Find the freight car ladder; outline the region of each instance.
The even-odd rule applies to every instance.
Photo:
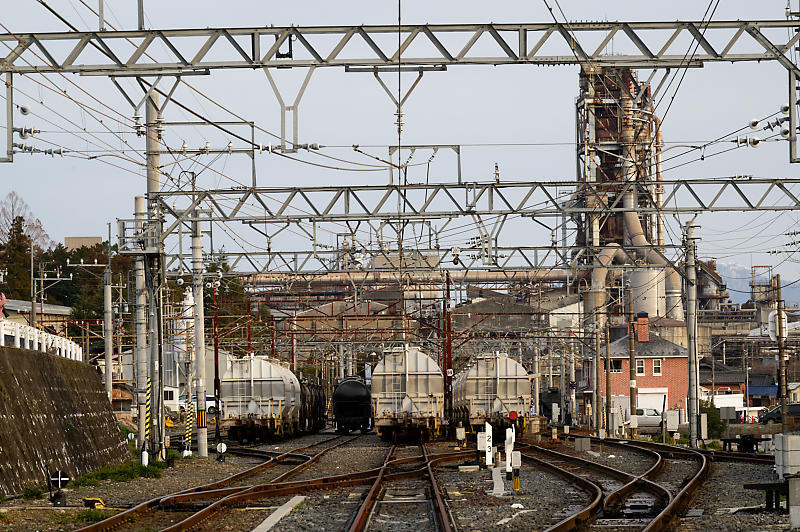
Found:
[[[485,411],[483,415],[490,416],[494,413],[493,404],[498,392],[497,382],[499,377],[499,369],[498,354],[485,357],[485,364],[486,374],[479,377],[482,385],[482,394],[480,397],[481,403]],[[476,366],[479,370],[481,365]]]
[[[402,372],[392,372],[387,388],[387,395],[391,398],[392,404],[392,411],[401,416],[403,411],[403,402],[405,394],[408,376],[408,365],[407,346],[400,352]]]

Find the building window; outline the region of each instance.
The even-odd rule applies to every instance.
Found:
[[[610,373],[622,373],[622,360],[611,360],[610,363]]]
[[[174,391],[172,390],[164,390],[164,400],[167,401],[172,401],[174,398]]]
[[[644,376],[645,374],[645,361],[641,359],[637,359],[639,360],[636,360],[636,375],[639,376]]]
[[[662,363],[661,359],[654,359],[653,362],[653,375],[656,376],[661,376],[662,372],[662,368],[661,367]]]

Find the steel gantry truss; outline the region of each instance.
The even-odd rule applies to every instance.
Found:
[[[396,251],[401,232],[417,226],[427,237],[415,245],[414,258],[403,266],[408,271],[450,269],[459,271],[482,270],[508,270],[507,280],[538,280],[537,275],[521,273],[526,268],[544,268],[547,263],[591,268],[593,249],[583,247],[568,255],[570,248],[559,247],[555,236],[564,220],[581,215],[607,216],[627,210],[621,204],[624,194],[632,189],[643,201],[636,209],[642,215],[690,214],[702,212],[734,212],[800,210],[799,178],[761,178],[738,176],[721,178],[646,180],[623,182],[549,181],[388,185],[251,188],[192,191],[175,190],[158,193],[158,203],[163,223],[151,226],[152,233],[144,237],[136,228],[136,220],[120,220],[119,231],[122,250],[140,249],[144,241],[153,253],[171,239],[178,238],[167,258],[166,269],[179,275],[191,270],[189,245],[181,242],[190,235],[191,222],[240,224],[252,230],[262,248],[243,251],[215,251],[215,261],[224,259],[239,272],[261,274],[269,272],[308,275],[346,271],[394,272],[397,268],[390,255]],[[531,224],[553,235],[550,245],[535,246],[519,244],[519,225],[509,228],[513,223]],[[443,233],[465,227],[472,236],[467,245],[453,246],[439,242]],[[291,233],[308,242],[308,246],[283,247],[280,239]],[[321,243],[325,234],[340,234],[348,243],[332,247]],[[657,185],[664,189],[663,208],[656,205],[647,189]],[[647,251],[633,246],[623,246],[633,264],[635,255]],[[502,237],[514,232],[514,246]],[[653,249],[673,249],[676,245],[664,245]]]
[[[771,37],[774,30],[794,29],[798,22],[791,20],[740,21],[595,22],[484,24],[455,24],[282,27],[219,28],[128,31],[105,31],[7,34],[0,37],[12,50],[5,58],[5,70],[28,73],[52,70],[89,75],[149,75],[201,73],[215,69],[278,67],[328,67],[367,68],[396,66],[401,59],[405,67],[447,66],[462,64],[500,65],[507,64],[561,65],[590,63],[602,67],[652,68],[699,67],[708,62],[727,62],[777,60],[788,70],[800,74],[799,70],[786,55],[797,42],[797,34],[787,42],[774,42]],[[687,58],[686,49],[696,46],[698,52]],[[396,47],[398,30],[403,37],[401,45]],[[622,52],[609,53],[611,45]]]
[[[281,150],[295,151],[298,140],[298,104],[316,67],[343,67],[350,72],[415,71],[445,70],[452,65],[581,65],[599,70],[606,67],[652,69],[647,84],[662,70],[662,78],[651,95],[655,95],[667,79],[670,69],[696,67],[715,62],[753,62],[776,61],[788,71],[789,102],[798,102],[797,80],[800,70],[789,55],[800,39],[797,19],[780,20],[599,22],[480,24],[453,24],[175,29],[0,34],[0,41],[8,53],[0,64],[0,73],[6,72],[9,91],[12,74],[69,73],[115,77],[157,77],[156,86],[162,77],[207,74],[216,69],[263,69],[282,109]],[[292,106],[285,103],[269,70],[277,68],[305,68],[308,72]],[[797,104],[790,108],[789,162],[799,162],[796,138]],[[10,133],[14,127],[9,114],[8,162],[14,156]],[[287,121],[292,114],[292,147],[287,146]]]

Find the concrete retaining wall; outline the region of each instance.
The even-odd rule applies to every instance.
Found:
[[[0,495],[19,494],[25,487],[45,483],[45,469],[65,471],[73,478],[109,464],[122,462],[129,457],[128,447],[118,426],[96,369],[84,363],[31,350],[3,347],[0,351]]]

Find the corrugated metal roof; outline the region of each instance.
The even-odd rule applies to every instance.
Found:
[[[748,395],[752,396],[769,397],[777,397],[778,385],[760,386],[754,386],[750,385],[747,391]]]
[[[24,312],[30,313],[31,309],[31,302],[22,300],[8,299],[4,307],[7,311]],[[70,316],[72,308],[67,306],[47,304],[44,304],[43,314]],[[37,302],[37,311],[40,312],[41,305]]]

